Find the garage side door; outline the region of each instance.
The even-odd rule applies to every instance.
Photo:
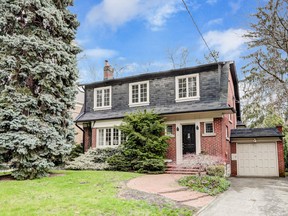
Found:
[[[276,144],[274,143],[252,143],[248,144],[237,144],[237,172],[239,176],[279,176],[278,167],[278,160]]]

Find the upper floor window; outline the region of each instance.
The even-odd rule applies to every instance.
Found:
[[[140,106],[149,105],[149,81],[143,81],[145,82],[130,83],[129,86],[129,106],[131,107],[136,106]]]
[[[97,88],[94,89],[94,110],[100,110],[107,109],[111,109],[111,86],[107,87]]]
[[[175,77],[176,81],[176,102],[185,101],[195,100],[199,100],[200,99],[199,84],[199,74],[194,74],[192,75],[188,75]]]

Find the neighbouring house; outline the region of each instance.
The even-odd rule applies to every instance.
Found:
[[[77,92],[75,100],[75,107],[72,111],[71,110],[73,119],[76,119],[78,115],[82,112],[82,110],[84,103],[84,88],[83,90],[81,86],[77,87]],[[84,143],[83,142],[83,133],[81,129],[75,125],[74,129],[75,131],[75,143],[80,144]]]
[[[176,164],[181,164],[185,155],[191,153],[198,154],[203,153],[218,156],[225,160],[228,172],[235,176],[255,176],[282,176],[284,171],[284,162],[282,136],[281,129],[269,129],[248,130],[241,122],[239,93],[237,75],[234,62],[221,62],[160,72],[148,73],[122,78],[113,79],[113,69],[106,60],[104,71],[104,80],[84,85],[85,89],[85,99],[83,111],[76,119],[77,124],[82,124],[84,131],[84,149],[94,148],[117,147],[125,140],[120,131],[116,127],[120,125],[125,114],[141,110],[153,110],[165,118],[166,131],[171,137],[166,158]]]

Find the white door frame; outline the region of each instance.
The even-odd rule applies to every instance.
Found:
[[[182,125],[195,125],[195,132],[196,140],[195,138],[196,144],[196,154],[200,154],[201,152],[201,139],[200,126],[200,122],[204,122],[211,121],[213,122],[213,118],[205,118],[207,119],[202,119],[184,120],[180,120],[164,122],[167,124],[175,124],[176,126],[176,164],[178,164],[182,163],[183,159],[183,152],[182,133]]]

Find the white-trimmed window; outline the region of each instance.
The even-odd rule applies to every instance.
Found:
[[[171,125],[166,125],[165,132],[166,135],[169,136],[174,137],[173,130],[173,126]]]
[[[137,106],[142,106],[149,105],[149,81],[143,81],[145,82],[130,83],[129,86],[129,105],[130,107]]]
[[[204,125],[204,130],[205,134],[214,134],[214,126],[213,122],[205,122]]]
[[[202,136],[214,136],[216,135],[214,129],[214,123],[212,122],[204,122],[204,134],[203,132]]]
[[[115,128],[100,128],[98,129],[97,130],[97,144],[96,146],[100,148],[111,147],[116,147],[118,146],[126,140],[125,136],[121,132],[119,129]]]
[[[229,114],[229,122],[232,123],[233,123],[233,114]]]
[[[175,77],[176,89],[176,102],[186,101],[195,100],[199,100],[200,98],[199,78],[199,74],[195,74],[191,75],[179,76]]]
[[[227,125],[226,126],[226,140],[230,140],[229,137],[229,129]]]
[[[97,88],[94,89],[94,110],[98,110],[111,109],[111,105],[112,101],[111,97],[112,93],[111,86],[107,87]]]

